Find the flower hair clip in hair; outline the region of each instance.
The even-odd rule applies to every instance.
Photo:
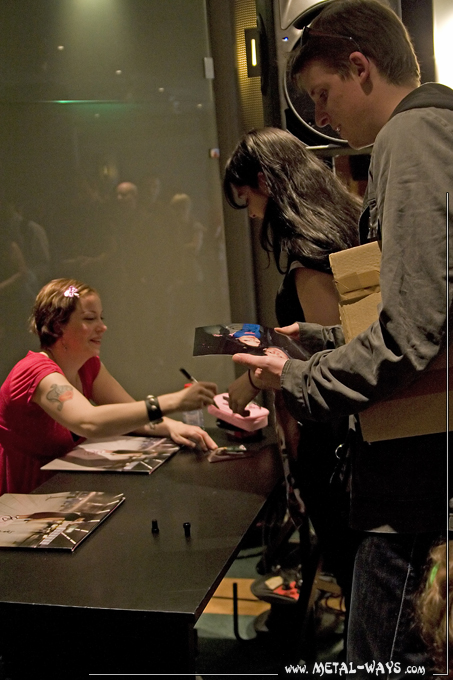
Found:
[[[66,297],[72,298],[75,297],[79,297],[79,293],[76,287],[72,285],[71,285],[64,291],[63,295]]]

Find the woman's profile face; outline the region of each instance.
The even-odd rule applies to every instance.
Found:
[[[98,356],[100,352],[102,337],[107,328],[103,322],[101,301],[98,295],[94,294],[90,294],[79,298],[76,307],[64,329],[61,338],[62,343],[68,353],[78,358],[90,358],[93,356]]]
[[[249,216],[251,218],[258,218],[263,219],[269,198],[267,194],[259,188],[254,188],[247,185],[239,187],[235,187],[237,194],[239,200],[245,203],[247,207]]]

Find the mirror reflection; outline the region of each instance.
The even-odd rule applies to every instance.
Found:
[[[100,290],[108,332],[103,343],[102,358],[112,372],[137,399],[147,392],[181,388],[180,365],[185,365],[197,376],[197,360],[192,359],[193,327],[229,319],[229,306],[218,159],[208,153],[217,143],[211,81],[204,78],[203,59],[209,52],[203,0],[162,2],[154,0],[53,1],[18,0],[2,4],[0,60],[5,76],[0,83],[1,118],[0,139],[0,380],[4,379],[14,363],[30,349],[37,349],[35,339],[27,332],[27,321],[36,292],[53,277],[74,277]],[[220,358],[214,363],[200,365],[201,377],[226,384],[231,376],[231,365]]]

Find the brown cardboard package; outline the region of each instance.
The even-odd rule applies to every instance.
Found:
[[[408,387],[396,393],[390,398],[372,406],[359,414],[363,437],[367,441],[376,441],[443,432],[447,431],[447,356],[444,352],[433,363],[420,379]],[[330,255],[330,261],[339,298],[340,316],[346,342],[350,340],[364,330],[378,318],[378,307],[381,301],[379,279],[381,252],[377,241]],[[453,369],[449,368],[449,380],[453,386]],[[453,402],[453,392],[449,391],[449,400]],[[453,418],[449,418],[449,422],[453,424]]]

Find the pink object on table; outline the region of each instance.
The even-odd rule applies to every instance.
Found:
[[[248,416],[242,416],[233,412],[228,405],[228,393],[222,393],[214,397],[216,406],[210,404],[207,408],[208,412],[215,417],[243,430],[251,432],[264,428],[268,425],[269,410],[252,402],[247,406]]]

